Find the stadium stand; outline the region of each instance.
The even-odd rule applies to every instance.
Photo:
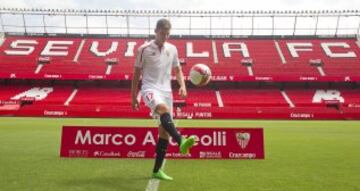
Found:
[[[355,39],[334,39],[282,40],[255,40],[232,39],[226,40],[192,39],[173,39],[172,41],[178,48],[180,57],[186,59],[184,69],[186,74],[194,63],[204,63],[210,66],[215,80],[220,81],[232,80],[237,81],[246,79],[251,80],[257,80],[270,79],[276,81],[302,81],[313,80],[317,81],[326,80],[344,80],[359,79],[360,68],[359,64],[360,60],[360,51]],[[47,78],[80,80],[93,79],[126,80],[131,76],[135,50],[147,39],[113,38],[107,39],[44,37],[33,37],[11,36],[6,38],[1,49],[0,60],[1,77],[6,78],[18,78],[49,79]],[[254,62],[248,66],[241,64],[241,60],[245,58],[251,58]],[[39,57],[51,57],[49,63],[43,64],[39,63]],[[319,59],[323,65],[315,66],[310,64],[310,59]],[[108,64],[105,60],[114,58],[119,61],[114,64]]]
[[[189,96],[185,99],[180,98],[174,90],[174,113],[176,118],[243,118],[266,119],[360,119],[360,92],[357,83],[360,79],[360,51],[356,38],[331,38],[319,39],[314,37],[305,39],[284,38],[274,39],[239,39],[177,38],[170,41],[178,47],[179,56],[182,60],[185,76],[193,64],[200,63],[208,64],[212,71],[212,82],[206,87],[200,89],[189,84]],[[10,36],[3,37],[0,49],[0,115],[25,116],[84,117],[134,117],[149,118],[149,110],[144,106],[137,112],[132,112],[130,106],[130,81],[132,76],[135,51],[147,39],[143,38],[126,38],[56,37]]]

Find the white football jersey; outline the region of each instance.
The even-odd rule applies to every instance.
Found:
[[[178,56],[177,50],[175,46],[169,43],[165,42],[163,46],[160,51],[159,46],[155,43],[155,39],[149,42],[142,45],[137,51],[136,59],[135,63],[135,67],[142,68],[142,85],[141,90],[143,91],[153,89],[160,91],[171,92],[171,72],[174,67],[180,66]]]

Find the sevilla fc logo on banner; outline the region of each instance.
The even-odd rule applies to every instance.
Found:
[[[245,149],[247,146],[250,140],[251,136],[251,134],[246,132],[239,132],[237,133],[236,134],[236,138],[239,145],[242,149]]]

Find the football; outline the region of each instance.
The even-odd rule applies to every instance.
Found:
[[[190,79],[190,81],[196,86],[204,86],[208,84],[211,78],[211,71],[209,67],[207,65],[203,64],[194,64],[190,70],[190,75],[189,73]]]

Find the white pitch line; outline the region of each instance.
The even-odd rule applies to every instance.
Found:
[[[160,183],[160,180],[152,178],[153,179],[150,179],[148,183],[145,191],[157,191]]]
[[[151,178],[148,182],[147,186],[145,190],[146,191],[157,191],[159,187],[160,183],[160,180],[159,179]],[[166,161],[166,159],[164,159],[161,169],[164,170]]]

